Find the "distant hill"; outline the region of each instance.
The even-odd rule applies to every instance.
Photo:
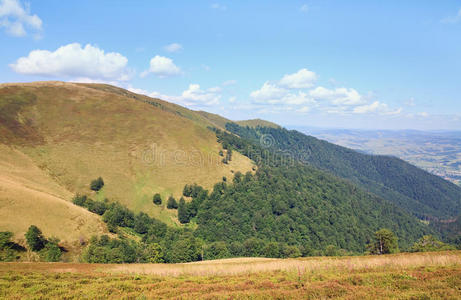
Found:
[[[303,134],[298,131],[265,127],[260,127],[249,130],[229,122],[226,127],[231,132],[258,142],[261,136],[270,135],[271,147],[279,150],[287,151],[302,161],[322,170],[327,171],[337,176],[348,180],[377,195],[394,203],[420,218],[437,219],[451,218],[457,216],[461,211],[461,187],[429,173],[395,157],[363,154],[347,148],[343,147]]]
[[[174,104],[140,95],[112,86],[100,84],[84,84],[57,82],[34,82],[36,83],[0,84],[0,193],[0,228],[22,233],[31,223],[39,226],[47,236],[54,235],[62,239],[77,240],[80,234],[88,237],[92,234],[104,232],[105,228],[96,216],[69,202],[75,193],[83,193],[100,200],[106,197],[113,201],[118,201],[136,211],[144,211],[171,225],[176,223],[176,211],[152,204],[153,193],[160,193],[165,201],[170,194],[179,197],[185,184],[197,183],[210,188],[224,176],[232,177],[232,172],[252,170],[253,162],[236,152],[229,164],[222,163],[219,153],[223,146],[216,141],[215,134],[206,128],[214,125],[198,113]],[[90,181],[100,176],[104,178],[106,185],[97,195],[89,190]]]
[[[196,112],[215,125],[218,128],[225,129],[227,123],[235,123],[241,126],[248,126],[254,128],[258,126],[264,127],[277,128],[281,128],[280,126],[272,122],[260,119],[255,119],[235,121],[230,120],[219,115],[203,111]]]
[[[221,116],[217,114],[210,113],[205,111],[198,111],[196,112],[205,118],[216,127],[218,128],[225,129],[225,125],[230,122],[234,122]]]
[[[280,126],[272,122],[260,119],[252,119],[248,120],[236,121],[234,122],[241,126],[247,126],[255,128],[255,127],[259,126],[264,127],[277,128],[281,128]]]

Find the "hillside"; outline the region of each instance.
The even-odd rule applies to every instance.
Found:
[[[261,127],[280,128],[282,128],[280,126],[272,122],[260,119],[249,119],[251,120],[247,120],[235,121],[235,123],[241,126],[247,126],[252,127],[254,128],[259,126]]]
[[[168,210],[162,206],[154,207],[152,199],[153,193],[160,193],[164,199],[171,194],[179,196],[185,184],[196,183],[210,187],[224,176],[232,177],[232,172],[252,170],[252,162],[236,152],[229,164],[223,164],[219,155],[221,147],[213,133],[206,128],[214,125],[200,115],[188,109],[163,101],[135,94],[119,88],[100,84],[85,84],[54,82],[34,82],[36,83],[0,84],[0,165],[2,169],[0,180],[1,228],[22,233],[29,224],[36,224],[48,235],[55,235],[62,239],[75,239],[81,233],[85,235],[102,232],[105,228],[96,216],[69,202],[75,193],[85,193],[96,199],[102,200],[106,197],[113,201],[118,201],[136,211],[144,211],[170,224],[176,224],[176,211]],[[103,177],[106,185],[97,195],[90,194],[89,182],[99,176]]]
[[[250,139],[255,143],[259,143],[261,137],[269,138],[270,146],[274,150],[287,152],[300,161],[329,172],[337,176],[348,180],[377,195],[394,203],[420,218],[436,219],[441,218],[451,218],[457,216],[461,211],[461,188],[454,184],[420,169],[395,157],[363,154],[350,149],[329,143],[293,130],[279,129],[264,127],[259,127],[255,129],[250,129],[230,123],[225,127],[231,132]]]
[[[106,232],[106,227],[97,216],[69,202],[76,193],[85,194],[97,201],[119,202],[122,206],[104,204],[103,219],[114,232],[135,232],[139,244],[113,241],[114,245],[147,249],[153,244],[158,246],[163,261],[176,262],[197,260],[218,248],[222,250],[214,257],[243,256],[265,256],[282,257],[323,253],[328,245],[359,254],[375,231],[386,226],[396,233],[403,248],[408,248],[417,238],[435,231],[410,214],[445,216],[450,209],[457,211],[456,189],[431,177],[427,180],[426,174],[411,165],[401,165],[388,158],[361,156],[356,152],[277,127],[261,127],[265,122],[254,120],[243,127],[220,116],[204,112],[196,112],[174,104],[140,95],[109,85],[54,82],[21,83],[0,85],[0,165],[4,170],[0,178],[2,229],[23,233],[30,224],[39,225],[47,236],[55,236],[73,241],[82,237]],[[166,209],[166,200],[171,194],[177,199],[184,195],[188,201],[177,209]],[[105,241],[95,242],[89,262],[106,262],[96,254],[106,246]],[[90,180],[102,176],[106,184],[97,194],[89,189]],[[160,193],[163,198],[161,206],[152,204],[153,193]],[[280,150],[288,150],[296,159],[289,162]],[[411,179],[402,191],[396,187],[402,186],[402,178]],[[138,256],[129,254],[124,261],[131,262]],[[299,158],[307,148],[311,156]],[[194,184],[191,191],[183,190],[184,186]],[[301,158],[310,159],[308,166]],[[184,253],[186,246],[194,250]],[[440,203],[431,200],[438,196]],[[146,212],[150,217],[138,212]]]

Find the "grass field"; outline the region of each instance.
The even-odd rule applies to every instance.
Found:
[[[74,206],[70,201],[75,193],[89,194],[94,199],[108,198],[112,201],[118,201],[136,212],[143,211],[174,227],[177,223],[176,210],[166,209],[166,198],[172,194],[177,198],[181,196],[184,185],[196,183],[208,188],[221,181],[223,177],[232,178],[233,173],[252,171],[253,161],[235,152],[229,165],[223,163],[219,152],[222,148],[213,132],[206,128],[212,124],[200,114],[174,104],[140,95],[107,85],[54,82],[37,82],[20,84],[0,84],[0,231],[12,231],[15,235],[14,240],[20,241],[28,227],[33,224],[38,226],[46,236],[55,236],[70,245],[82,238],[86,240],[95,234],[99,235],[107,231],[98,217],[82,208]],[[106,185],[98,196],[89,190],[90,180],[103,176]],[[160,193],[165,201],[162,206],[153,206],[152,199],[153,193]]]
[[[461,251],[448,252],[403,254],[381,256],[286,259],[243,258],[170,265],[162,264],[103,265],[91,264],[41,263],[0,263],[0,297],[8,299],[46,299],[50,298],[71,299],[83,298],[92,299],[151,299],[166,298],[189,299],[262,299],[272,298],[283,299],[328,299],[332,298],[347,299],[461,299]]]

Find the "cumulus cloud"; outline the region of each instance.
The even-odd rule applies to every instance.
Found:
[[[441,22],[447,24],[455,24],[461,21],[461,10],[460,8],[455,16],[452,16],[442,19]]]
[[[165,51],[172,53],[177,52],[183,49],[183,46],[181,44],[177,43],[174,43],[167,45],[164,47]]]
[[[187,90],[183,91],[179,101],[185,104],[185,105],[189,105],[196,106],[196,105],[207,106],[218,104],[221,97],[213,87],[205,91],[201,89],[199,84],[190,84]]]
[[[319,86],[309,92],[310,96],[317,100],[325,100],[329,101],[333,104],[340,105],[357,105],[362,104],[365,102],[363,98],[355,89],[349,88],[343,88],[329,89]]]
[[[261,102],[264,101],[272,100],[281,98],[287,94],[287,90],[269,82],[265,82],[262,87],[258,90],[251,92],[250,96],[257,101]]]
[[[7,33],[13,36],[19,37],[27,35],[26,27],[31,29],[38,33],[42,28],[42,20],[36,15],[31,15],[28,5],[23,6],[20,1],[16,0],[0,0],[0,27],[3,27]]]
[[[130,78],[131,73],[127,68],[128,59],[119,53],[113,52],[105,53],[105,51],[97,47],[88,44],[84,47],[77,43],[73,43],[61,47],[52,52],[47,50],[34,50],[30,52],[28,56],[19,58],[16,62],[9,65],[14,71],[21,74],[59,77],[86,78],[104,80],[117,80],[124,81]]]
[[[309,88],[313,86],[314,86],[316,79],[317,81],[317,74],[304,68],[295,73],[291,74],[284,75],[284,76],[279,82],[280,85],[291,89],[298,89]]]
[[[282,106],[287,107],[291,105],[300,105],[309,103],[311,104],[315,104],[315,101],[305,92],[301,91],[295,92],[291,90],[280,87],[278,85],[267,82],[265,82],[262,87],[258,90],[253,91],[250,95],[254,100],[255,104],[264,105],[271,105],[272,108],[264,111],[283,111]]]
[[[353,112],[357,114],[374,113],[379,113],[385,115],[396,115],[401,113],[402,112],[402,108],[400,108],[396,110],[390,110],[387,104],[379,102],[380,101],[373,101],[375,102],[369,104],[358,106],[353,109]]]
[[[150,66],[148,70],[144,71],[141,75],[141,77],[144,77],[151,73],[152,73],[161,78],[169,77],[179,75],[182,73],[180,68],[175,65],[172,59],[165,57],[157,55],[151,59],[150,62]]]
[[[168,95],[157,92],[149,92],[143,89],[135,88],[130,85],[127,89],[135,93],[143,94],[153,98],[157,98],[175,103],[193,108],[207,107],[219,104],[221,97],[220,93],[221,89],[219,87],[215,87],[209,88],[205,90],[201,88],[199,84],[190,84],[188,88],[182,92],[179,96],[172,95]]]

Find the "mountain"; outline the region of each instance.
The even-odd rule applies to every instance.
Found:
[[[236,121],[234,122],[241,126],[247,126],[252,127],[254,128],[259,126],[260,127],[278,128],[282,128],[279,125],[275,124],[275,123],[260,119],[252,119],[248,120]]]
[[[458,216],[461,211],[461,187],[416,167],[398,158],[390,156],[368,155],[309,136],[296,131],[277,128],[260,127],[256,128],[242,127],[232,123],[228,123],[226,129],[238,135],[250,139],[257,143],[269,139],[270,145],[273,149],[290,154],[299,160],[312,166],[353,182],[364,189],[392,202],[418,217],[424,219],[447,219]]]
[[[278,255],[313,254],[306,249],[321,251],[329,245],[355,252],[362,252],[373,232],[383,227],[392,228],[405,248],[422,235],[435,232],[414,216],[444,216],[459,210],[458,191],[438,177],[429,177],[421,170],[392,158],[368,156],[258,120],[247,121],[241,126],[218,115],[195,111],[164,101],[136,94],[111,85],[55,82],[0,84],[0,215],[0,229],[23,233],[31,223],[41,228],[46,236],[55,236],[68,243],[107,233],[106,223],[112,232],[138,236],[131,242],[121,242],[122,247],[132,247],[135,240],[140,238],[144,244],[139,249],[155,242],[164,252],[164,260],[174,262],[200,259],[200,252],[184,258],[180,252],[190,246],[199,251],[203,241],[205,249],[226,249],[228,255],[248,255],[267,256],[275,242],[281,251]],[[178,210],[165,208],[169,195],[186,198],[187,204],[180,201]],[[90,191],[90,182],[99,177],[104,178],[105,186],[98,192]],[[78,200],[80,208],[70,201],[76,193],[86,195],[94,201]],[[162,205],[153,205],[152,198],[155,193],[162,194]],[[97,202],[101,217],[86,210]],[[106,247],[102,239],[96,247]]]
[[[54,82],[0,84],[0,228],[22,234],[31,223],[40,227],[47,236],[56,236],[64,240],[77,240],[80,234],[88,238],[93,234],[106,232],[104,225],[97,216],[79,207],[74,206],[70,201],[75,193],[89,194],[99,200],[106,198],[119,202],[136,211],[144,211],[171,225],[176,223],[176,211],[152,205],[153,193],[161,193],[165,203],[168,195],[180,196],[184,185],[195,182],[209,188],[224,176],[232,177],[232,172],[252,170],[253,162],[236,152],[228,164],[222,163],[219,153],[222,147],[216,140],[214,133],[207,129],[212,123],[195,112],[171,103],[135,94],[109,85]],[[89,183],[101,175],[106,184],[98,194],[90,193]]]

